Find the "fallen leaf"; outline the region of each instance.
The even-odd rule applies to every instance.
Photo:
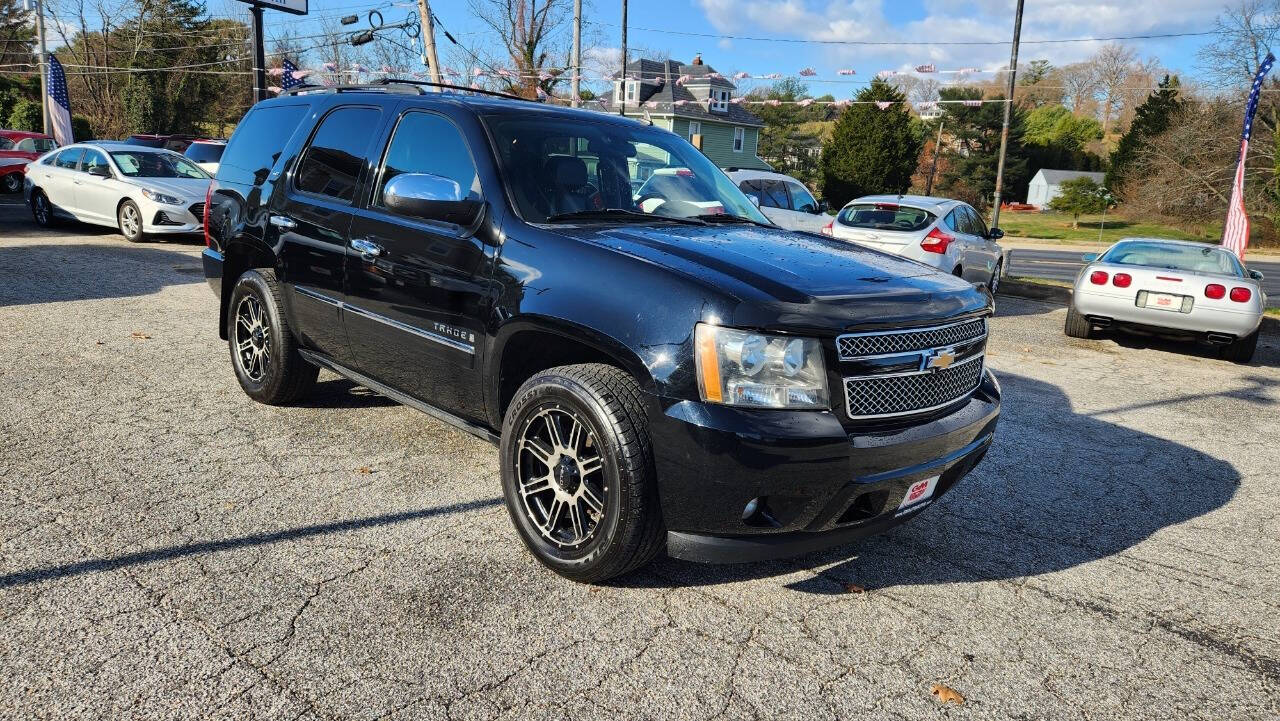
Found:
[[[373,472],[371,468],[366,466],[363,466],[359,468],[358,467],[357,472],[363,474],[369,474]]]
[[[943,704],[952,703],[959,705],[963,704],[965,699],[959,692],[943,684],[936,683],[931,686],[931,694],[937,698],[938,702]]]
[[[94,342],[96,343],[95,344],[100,346],[105,344],[103,341],[99,340]]]
[[[136,331],[131,333],[131,337],[135,339],[149,339],[152,337],[145,333]]]
[[[865,588],[859,585],[852,583],[848,583],[845,587],[845,592],[853,594],[860,594],[865,592]]]

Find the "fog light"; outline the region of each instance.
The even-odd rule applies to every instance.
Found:
[[[760,503],[760,498],[757,497],[750,500],[744,508],[742,518],[744,522],[750,520],[756,513],[759,509]]]

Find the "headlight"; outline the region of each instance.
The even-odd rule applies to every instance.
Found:
[[[158,203],[177,206],[182,204],[181,200],[173,196],[149,189],[144,188],[140,191],[148,199]]]
[[[695,352],[700,395],[704,401],[740,406],[767,408],[828,408],[829,402],[825,370],[820,343],[814,339],[769,335],[699,323],[695,331]]]

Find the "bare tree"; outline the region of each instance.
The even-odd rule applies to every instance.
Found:
[[[890,81],[913,103],[936,101],[939,97],[939,89],[943,86],[936,78],[922,75],[906,74],[908,75],[895,75]]]
[[[1252,79],[1254,73],[1270,48],[1280,46],[1280,0],[1241,0],[1228,6],[1217,19],[1215,26],[1215,39],[1200,50],[1198,57],[1203,73],[1218,84],[1233,88],[1247,85]]]
[[[1113,112],[1121,100],[1125,85],[1137,63],[1137,57],[1133,49],[1118,43],[1107,43],[1090,60],[1096,82],[1096,89],[1102,100],[1102,115],[1101,120],[1104,132],[1110,130]]]
[[[571,3],[567,0],[471,0],[472,11],[496,35],[508,56],[498,62],[517,77],[501,78],[506,90],[535,98],[538,88],[550,94],[558,80],[554,75],[548,78],[543,77],[564,64],[555,60],[567,60],[565,32],[571,15]]]
[[[1074,114],[1081,116],[1093,116],[1096,112],[1096,95],[1099,85],[1095,67],[1090,61],[1063,66],[1057,73],[1063,87],[1064,98],[1071,108]]]

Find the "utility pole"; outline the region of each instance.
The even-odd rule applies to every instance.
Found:
[[[252,23],[252,48],[254,60],[254,103],[267,99],[265,60],[265,49],[263,37],[263,7],[254,3],[251,7]]]
[[[932,195],[932,190],[939,157],[941,148],[940,146],[942,133],[944,122],[942,117],[938,118],[939,125],[935,147],[935,151],[932,158],[930,173],[928,177],[925,193],[926,197]]]
[[[572,53],[573,72],[571,82],[571,107],[580,107],[581,52],[581,30],[582,0],[574,0],[573,42]]]
[[[619,114],[625,116],[626,96],[627,74],[628,54],[627,49],[627,16],[628,4],[627,0],[622,0],[621,19],[621,60],[622,64],[620,102],[619,103]]]
[[[1023,14],[1024,0],[1018,0],[1016,8],[1015,20],[1008,79],[998,164],[994,193],[994,204],[991,226],[998,227],[1003,187],[1003,179],[1015,85],[1017,60],[1019,48],[1020,32]]]
[[[37,55],[40,78],[42,114],[42,132],[48,136],[50,130],[48,104],[47,79],[47,55],[43,14],[43,0],[29,0],[26,9],[35,11],[35,21],[38,38],[38,51]]]
[[[434,34],[432,15],[429,7],[428,0],[418,0],[417,4],[419,12],[424,51],[433,83],[439,83],[443,82],[437,55]]]

